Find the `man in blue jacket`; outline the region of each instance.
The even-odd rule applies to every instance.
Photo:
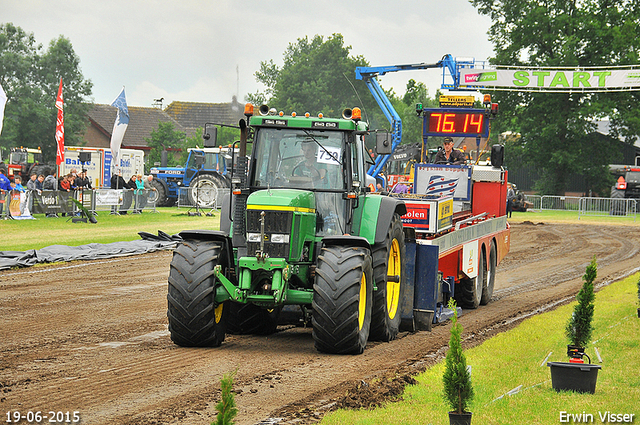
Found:
[[[3,209],[6,198],[6,194],[11,190],[10,184],[10,180],[4,174],[4,169],[0,169],[0,218],[2,215]]]

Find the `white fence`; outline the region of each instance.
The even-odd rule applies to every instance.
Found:
[[[634,216],[634,222],[638,211],[638,204],[636,199],[632,199],[626,198],[622,199],[618,198],[586,198],[580,198],[579,217],[584,216],[619,216],[623,217]]]
[[[552,210],[559,211],[574,211],[578,212],[578,218],[585,216],[609,216],[626,217],[633,216],[634,220],[640,209],[639,200],[635,199],[605,198],[586,197],[538,195],[525,195],[525,199],[534,205],[530,209],[534,211]]]

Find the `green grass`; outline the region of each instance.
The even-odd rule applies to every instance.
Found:
[[[549,369],[543,361],[550,352],[554,352],[547,361],[567,361],[564,328],[575,303],[563,306],[551,312],[529,318],[512,330],[499,334],[479,346],[466,351],[467,363],[472,366],[472,380],[476,396],[472,406],[473,415],[472,424],[560,424],[560,412],[579,414],[585,412],[593,415],[595,423],[602,423],[597,412],[605,412],[635,414],[633,423],[640,423],[640,341],[640,320],[637,316],[637,283],[640,273],[602,289],[596,296],[593,340],[586,349],[595,364],[599,364],[594,347],[598,348],[603,360],[598,377],[595,394],[559,393],[552,389]],[[442,398],[442,377],[445,365],[441,362],[416,378],[419,384],[406,388],[403,401],[387,404],[384,408],[356,411],[336,411],[326,416],[322,424],[448,424],[447,408]],[[505,394],[521,385],[523,389],[511,396]]]
[[[542,222],[578,223],[593,224],[601,224],[624,225],[640,226],[640,217],[630,216],[623,217],[619,216],[579,216],[578,211],[559,211],[554,210],[532,211],[530,210],[526,212],[513,212],[512,217],[507,221],[516,223],[524,221],[531,221],[535,223]]]
[[[146,211],[140,215],[113,216],[107,211],[99,212],[97,224],[73,223],[66,217],[46,218],[41,214],[34,214],[35,220],[0,220],[0,233],[2,237],[0,251],[25,251],[29,249],[37,249],[56,244],[75,246],[91,243],[107,243],[140,239],[137,232],[144,231],[155,234],[160,230],[172,235],[182,230],[197,229],[219,229],[219,212],[214,212],[214,217],[198,216],[187,216],[187,208],[157,208],[157,213]],[[640,220],[635,222],[633,217],[582,217],[579,221],[576,211],[546,211],[540,212],[528,211],[526,212],[514,212],[510,222],[517,223],[525,221],[596,224],[607,224],[640,226]]]
[[[213,217],[201,216],[189,216],[186,208],[157,208],[157,213],[145,211],[141,214],[129,214],[122,216],[111,215],[107,210],[99,212],[96,224],[86,223],[72,223],[68,217],[48,218],[41,214],[34,215],[35,220],[0,220],[0,232],[2,239],[0,246],[0,251],[25,251],[29,249],[38,249],[52,245],[61,245],[76,246],[91,243],[108,243],[120,241],[128,241],[141,239],[137,232],[143,231],[155,234],[160,230],[171,235],[183,230],[202,229],[215,230],[219,229],[220,213],[215,211]]]

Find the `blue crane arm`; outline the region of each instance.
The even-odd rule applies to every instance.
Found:
[[[400,144],[402,135],[402,122],[400,117],[392,105],[390,101],[379,84],[376,77],[384,75],[389,72],[394,72],[406,70],[416,70],[436,68],[446,68],[451,75],[454,81],[454,86],[459,86],[459,73],[458,73],[455,59],[450,55],[446,55],[439,61],[431,64],[425,63],[401,65],[373,67],[357,67],[355,72],[356,74],[356,79],[364,80],[365,83],[387,119],[391,125],[392,145],[392,152]],[[371,166],[367,172],[371,176],[378,176],[391,155],[381,155],[376,158],[374,165]]]

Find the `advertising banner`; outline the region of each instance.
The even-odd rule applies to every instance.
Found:
[[[39,193],[33,191],[31,192],[32,200],[32,207],[31,212],[41,214],[56,214],[60,213],[71,214],[74,210],[74,202],[71,200],[74,194],[73,192],[55,191],[46,191],[46,190]]]
[[[415,193],[434,197],[453,196],[454,201],[469,201],[471,194],[470,189],[471,171],[471,167],[464,165],[447,165],[449,166],[430,164],[415,164],[414,185]]]
[[[629,90],[640,87],[640,69],[628,69],[624,70],[616,69],[609,70],[599,69],[550,69],[460,69],[460,86],[480,86],[490,88],[497,88],[548,91],[582,91]]]
[[[123,190],[103,189],[95,190],[96,198],[96,206],[115,205],[121,205],[123,202]]]

